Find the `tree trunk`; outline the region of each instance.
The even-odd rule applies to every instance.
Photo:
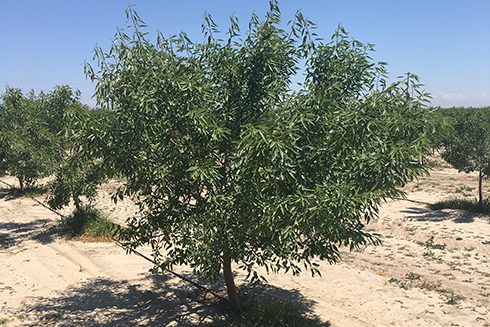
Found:
[[[231,307],[233,311],[237,311],[239,307],[239,305],[237,293],[231,268],[231,259],[227,258],[225,258],[223,268],[225,281],[227,288],[228,299],[229,299]]]
[[[76,211],[79,212],[81,211],[81,207],[79,202],[77,201],[75,201],[75,203]]]
[[[19,183],[21,192],[22,191],[24,191],[24,180],[21,178],[19,178]]]
[[[482,191],[482,184],[483,174],[481,170],[479,172],[479,206],[482,206],[483,202]]]

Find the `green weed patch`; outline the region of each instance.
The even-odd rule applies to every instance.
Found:
[[[244,307],[241,314],[227,321],[223,326],[230,327],[254,327],[258,326],[269,327],[296,327],[319,326],[325,326],[318,318],[306,313],[302,305],[288,300],[266,301],[252,300],[250,304]]]
[[[120,227],[109,219],[109,218],[100,211],[90,206],[84,206],[78,211],[74,211],[74,213],[61,221],[59,227],[62,231],[66,232],[67,237],[70,239],[74,238],[86,241],[110,241],[112,236],[116,235],[118,232]]]
[[[477,199],[470,200],[468,199],[463,199],[459,198],[457,199],[452,199],[438,202],[430,205],[430,209],[434,210],[449,209],[453,209],[466,210],[471,212],[482,213],[486,214],[490,213],[490,199],[484,199],[480,205]]]

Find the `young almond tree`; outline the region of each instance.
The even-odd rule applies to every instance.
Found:
[[[39,178],[51,175],[65,158],[69,145],[66,141],[67,135],[70,129],[67,120],[67,115],[70,111],[86,109],[79,101],[79,91],[73,91],[68,85],[54,87],[53,91],[46,93],[41,92],[37,97],[31,90],[25,97],[21,90],[7,87],[6,91],[2,96],[3,103],[0,107],[0,171],[7,171],[18,178],[21,189],[32,184]]]
[[[448,134],[444,142],[445,150],[442,154],[442,157],[455,168],[466,173],[477,171],[479,176],[478,183],[479,205],[481,206],[483,202],[482,185],[483,178],[490,175],[490,108],[452,108],[441,110],[445,115],[451,117],[455,120],[454,125],[454,133]]]
[[[142,31],[145,26],[134,10],[128,9],[127,14],[133,30],[132,36],[119,31],[109,52],[96,48],[95,55],[99,62],[99,70],[86,65],[87,75],[97,82],[96,95],[99,103],[114,112],[114,119],[106,126],[92,129],[80,151],[96,159],[107,174],[125,177],[127,182],[121,194],[131,194],[139,199],[140,215],[128,220],[128,229],[123,232],[126,244],[132,248],[150,243],[159,268],[187,264],[211,279],[217,279],[223,272],[231,305],[239,307],[231,266],[236,263],[254,279],[260,278],[254,270],[260,265],[273,272],[286,271],[298,274],[303,266],[316,274],[315,256],[332,263],[340,261],[339,246],[354,248],[368,244],[379,244],[379,239],[365,230],[365,225],[377,215],[379,203],[385,198],[404,195],[400,187],[427,170],[420,160],[430,145],[428,141],[434,127],[424,106],[425,94],[416,93],[414,99],[406,96],[407,85],[400,81],[385,88],[383,63],[375,64],[369,56],[373,46],[351,40],[342,28],[338,29],[330,43],[318,42],[311,30],[315,26],[298,13],[289,24],[288,31],[281,29],[278,4],[273,0],[263,21],[253,14],[246,33],[240,34],[238,20],[232,16],[226,41],[215,38],[219,32],[210,15],[205,16],[203,27],[205,43],[192,43],[184,33],[167,39],[160,33],[155,43],[151,43]],[[300,68],[304,68],[306,77],[299,89],[291,84],[301,73]]]
[[[53,146],[54,135],[50,133],[48,125],[45,119],[44,108],[44,103],[31,92],[25,97],[21,90],[7,87],[6,91],[1,98],[3,103],[0,109],[0,145],[1,151],[0,171],[9,171],[9,174],[18,178],[20,189],[30,186],[39,178],[46,176],[53,172],[56,162],[56,156],[53,150]]]

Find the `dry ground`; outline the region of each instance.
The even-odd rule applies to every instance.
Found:
[[[440,165],[428,176],[406,186],[408,200],[390,200],[381,207],[379,219],[367,227],[383,235],[384,245],[376,248],[371,247],[355,252],[344,251],[344,261],[336,265],[319,262],[322,277],[279,275],[267,275],[270,284],[258,290],[279,297],[301,299],[317,315],[334,327],[357,326],[490,326],[490,216],[450,210],[431,211],[426,204],[457,196],[477,197],[477,174],[464,174]],[[65,240],[55,228],[59,217],[29,198],[15,198],[3,191],[0,195],[0,325],[3,321],[8,326],[36,326],[46,324],[52,326],[182,326],[203,325],[219,318],[223,310],[210,295],[198,296],[193,287],[169,274],[152,275],[148,270],[152,265],[136,255],[128,255],[114,243],[85,243]],[[110,184],[102,189],[98,206],[111,213],[111,217],[120,222],[133,213],[136,207],[129,201],[120,202],[115,207],[109,200]],[[247,285],[242,272],[237,272],[237,283],[245,289]],[[187,268],[183,267],[176,270],[186,276],[198,280]],[[0,180],[13,184],[16,180],[5,175]],[[489,196],[490,186],[487,180],[484,184],[485,196]]]

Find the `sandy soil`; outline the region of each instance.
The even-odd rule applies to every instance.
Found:
[[[477,174],[465,174],[446,167],[438,167],[430,175],[406,186],[408,200],[390,200],[381,207],[379,219],[368,226],[371,230],[383,234],[384,246],[371,247],[355,252],[343,252],[344,262],[334,265],[319,261],[322,277],[312,277],[306,273],[298,277],[282,274],[266,276],[270,284],[257,290],[278,297],[300,299],[329,326],[490,326],[490,216],[450,210],[431,211],[426,204],[457,196],[477,197]],[[184,326],[203,325],[220,317],[220,307],[211,295],[198,294],[194,287],[170,274],[153,275],[148,271],[152,264],[133,254],[129,255],[115,244],[67,241],[57,231],[58,216],[29,198],[15,198],[4,192],[0,192],[0,321],[8,319],[7,326],[35,326],[47,324],[53,326]],[[110,202],[111,184],[103,188],[97,206],[110,213],[115,220],[122,221],[134,212],[134,206],[128,199],[115,205]],[[192,280],[200,281],[185,266],[175,270]],[[248,285],[244,279],[245,275],[238,271],[235,280],[244,290]],[[14,184],[15,178],[4,176],[0,180]],[[489,196],[490,185],[484,181],[485,196]],[[218,289],[224,285],[213,285]],[[148,249],[141,250],[148,255]]]

